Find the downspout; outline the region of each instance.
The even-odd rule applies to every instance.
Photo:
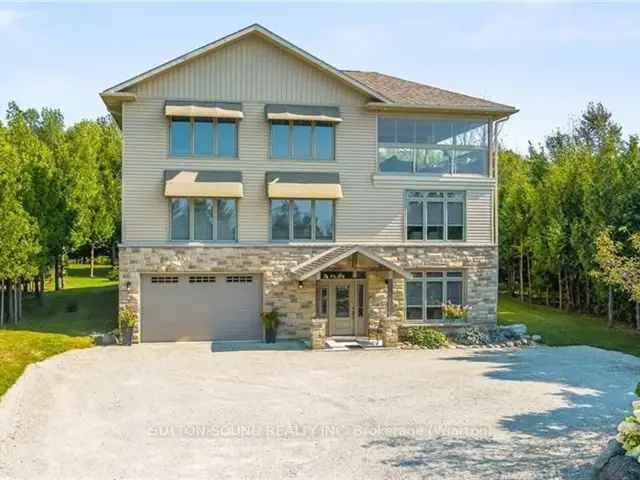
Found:
[[[493,123],[492,130],[493,130],[492,141],[492,152],[494,159],[494,177],[496,181],[496,185],[494,195],[493,209],[494,213],[494,229],[493,233],[494,239],[494,244],[498,246],[499,225],[498,227],[499,213],[499,206],[498,191],[499,193],[498,182],[499,165],[498,154],[498,125],[509,119],[509,117],[505,117]]]

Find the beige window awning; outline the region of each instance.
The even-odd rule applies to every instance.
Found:
[[[242,103],[222,102],[186,101],[169,100],[165,104],[165,115],[171,117],[177,116],[182,117],[195,117],[216,118],[243,119]]]
[[[239,198],[243,197],[242,173],[238,171],[180,170],[167,170],[164,172],[165,190],[165,196],[170,197],[205,197],[228,198]]]
[[[339,178],[339,174],[331,172],[266,172],[267,193],[269,198],[310,199],[339,199],[343,198],[343,193]]]
[[[276,120],[293,121],[313,121],[337,123],[342,122],[339,109],[338,107],[312,106],[286,105],[276,104],[265,105],[266,116],[268,120],[272,121]]]

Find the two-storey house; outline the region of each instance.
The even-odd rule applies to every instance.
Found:
[[[100,95],[123,132],[122,207],[122,243],[120,247],[120,305],[133,307],[140,314],[136,338],[143,342],[189,340],[262,340],[261,313],[276,309],[283,315],[278,337],[309,339],[314,347],[322,347],[325,336],[366,337],[394,346],[403,327],[416,324],[440,327],[495,323],[497,299],[496,124],[517,111],[512,107],[377,73],[337,69],[259,25],[252,25],[107,89]],[[463,322],[445,317],[443,303],[470,305],[472,311]]]

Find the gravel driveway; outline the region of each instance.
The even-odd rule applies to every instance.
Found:
[[[31,367],[0,402],[0,478],[317,478],[362,479],[388,478],[517,479],[584,478],[589,463],[614,432],[616,424],[628,410],[634,385],[640,378],[640,358],[586,347],[554,348],[541,347],[521,350],[357,351],[333,353],[301,351],[231,351],[211,353],[210,344],[194,343],[95,348],[68,352]]]

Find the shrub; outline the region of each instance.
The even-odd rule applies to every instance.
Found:
[[[640,463],[640,401],[638,400],[632,402],[633,410],[633,415],[626,418],[617,426],[618,433],[616,437],[617,440],[622,446],[626,452],[626,455],[636,458]],[[637,385],[635,392],[637,396],[640,392],[640,384]]]
[[[111,281],[118,281],[119,279],[119,267],[117,266],[113,266],[109,271],[107,275],[107,278]]]
[[[405,340],[412,344],[434,349],[440,348],[448,343],[446,335],[441,332],[428,327],[416,326],[409,328],[406,334]]]
[[[277,329],[280,323],[280,319],[281,315],[277,310],[273,310],[270,312],[266,312],[262,314],[262,318],[263,324],[266,329]]]
[[[137,315],[135,311],[130,307],[125,307],[120,309],[119,314],[119,321],[120,327],[134,327],[137,322]]]

